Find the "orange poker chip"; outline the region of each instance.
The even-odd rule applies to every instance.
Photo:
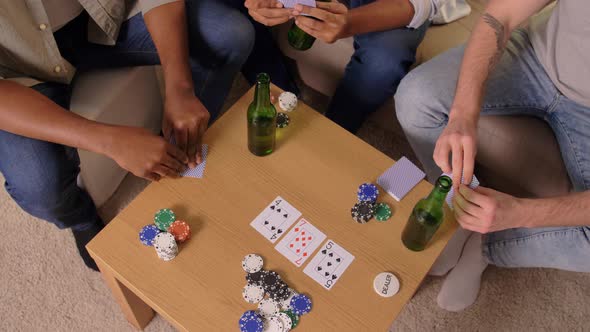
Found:
[[[168,229],[168,232],[173,235],[176,241],[179,242],[183,242],[189,239],[191,234],[190,228],[188,224],[185,221],[177,220],[176,221],[172,223]]]

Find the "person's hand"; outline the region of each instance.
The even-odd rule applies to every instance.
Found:
[[[188,163],[189,167],[194,168],[198,164],[202,162],[202,138],[208,127],[210,115],[206,108],[194,94],[193,89],[188,90],[177,90],[172,94],[166,96],[165,108],[162,126],[165,138],[169,141],[173,134],[179,149],[189,158]]]
[[[292,18],[291,9],[286,9],[281,2],[274,0],[245,0],[244,4],[252,18],[258,22],[266,26],[275,26],[286,22]]]
[[[451,117],[448,124],[438,139],[433,156],[434,160],[444,173],[452,173],[453,187],[457,190],[461,184],[462,175],[465,183],[470,183],[474,172],[475,160],[477,149],[477,119],[473,120],[461,116]],[[449,164],[449,154],[451,154],[452,164]]]
[[[526,223],[529,214],[523,200],[488,188],[480,187],[473,190],[462,184],[453,199],[453,204],[455,217],[459,224],[465,229],[484,234],[486,233],[499,231],[511,228],[523,227]]]
[[[293,13],[297,26],[310,35],[327,43],[332,43],[344,37],[348,28],[348,8],[343,4],[336,1],[330,2],[316,2],[317,8],[305,6],[299,4],[295,6]],[[317,20],[300,14],[306,14],[318,19]]]
[[[112,141],[106,154],[114,160],[123,168],[137,176],[153,181],[158,181],[162,178],[167,177],[171,177],[175,178],[186,169],[188,158],[185,153],[167,142],[164,138],[155,135],[143,128],[129,127],[116,127],[109,140]]]

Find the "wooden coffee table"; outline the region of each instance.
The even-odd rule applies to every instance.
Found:
[[[278,131],[276,151],[271,156],[255,157],[248,152],[246,138],[246,110],[253,97],[252,89],[211,127],[204,138],[210,147],[204,179],[163,180],[150,185],[88,245],[88,249],[100,268],[105,279],[130,323],[140,329],[147,325],[156,311],[181,331],[238,331],[238,321],[243,312],[257,307],[244,301],[241,294],[245,281],[245,273],[240,264],[247,253],[259,253],[265,260],[265,268],[277,271],[289,285],[299,292],[309,294],[313,301],[313,311],[301,318],[300,331],[386,331],[406,303],[410,300],[456,228],[450,213],[428,248],[420,253],[408,251],[400,240],[401,232],[415,203],[428,194],[433,186],[423,181],[399,203],[386,194],[381,194],[379,200],[389,203],[394,208],[394,216],[386,223],[372,221],[367,224],[358,224],[351,219],[350,209],[356,201],[356,190],[362,182],[375,182],[380,174],[394,163],[392,159],[347,132],[304,104],[292,113],[290,126]],[[250,226],[250,222],[279,194],[303,213],[303,217],[357,257],[330,292],[302,272],[304,267],[298,268],[275,250],[273,245]],[[138,232],[144,225],[152,223],[155,211],[165,207],[173,209],[178,217],[187,221],[193,230],[193,237],[180,247],[179,255],[169,263],[159,260],[153,248],[142,245],[138,239]],[[401,283],[400,293],[390,298],[383,298],[374,292],[372,284],[375,276],[384,271],[395,272]],[[274,93],[281,92],[273,86]]]

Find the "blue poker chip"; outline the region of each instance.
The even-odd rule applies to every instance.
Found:
[[[375,203],[378,197],[379,193],[377,186],[371,183],[365,183],[361,185],[360,185],[357,192],[357,196],[359,201],[362,202],[371,202]]]
[[[154,224],[150,224],[143,227],[139,233],[139,238],[142,244],[146,245],[147,246],[152,246],[155,238],[159,233],[161,233],[160,229],[155,225]]]
[[[264,323],[262,318],[253,310],[249,310],[244,313],[241,317],[239,321],[240,332],[262,332],[264,327]]]
[[[307,295],[303,294],[297,294],[291,299],[291,303],[290,303],[292,310],[293,313],[299,316],[306,314],[310,312],[312,308],[312,304],[311,300]]]

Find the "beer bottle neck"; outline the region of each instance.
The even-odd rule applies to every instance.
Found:
[[[449,177],[445,176],[441,176],[437,181],[432,191],[427,198],[428,201],[432,203],[436,202],[442,205],[447,195],[450,190],[452,185],[452,181]]]
[[[257,82],[256,88],[255,91],[255,97],[254,99],[257,106],[266,106],[270,105],[270,85],[269,83],[261,82]]]

